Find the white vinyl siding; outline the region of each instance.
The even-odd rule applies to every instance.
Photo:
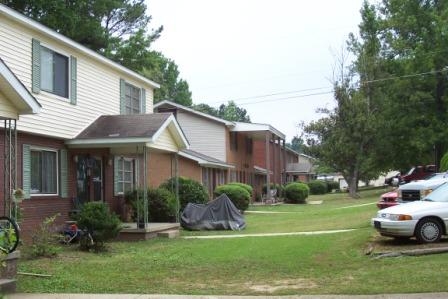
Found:
[[[150,147],[155,148],[157,148],[166,150],[174,152],[176,152],[179,150],[177,145],[172,135],[167,128],[160,135],[157,139],[155,143]]]
[[[9,100],[7,100],[5,96],[0,92],[0,115],[5,118],[18,119],[18,113],[16,109],[11,103]]]
[[[153,91],[151,86],[143,84],[135,78],[131,78],[85,54],[76,52],[73,49],[52,40],[27,28],[23,25],[16,23],[12,23],[9,19],[1,17],[0,22],[0,56],[27,89],[31,91],[32,65],[32,38],[39,40],[41,44],[46,45],[51,49],[69,56],[73,55],[77,60],[77,95],[76,106],[68,100],[61,102],[61,97],[44,91],[38,94],[33,94],[42,106],[40,114],[36,115],[22,115],[18,123],[18,129],[30,133],[54,137],[71,139],[101,115],[107,115],[120,114],[120,93],[119,84],[120,78],[124,78],[127,82],[136,86],[145,88],[146,108],[146,113],[153,113]]]
[[[177,119],[187,139],[190,143],[190,149],[218,159],[222,161],[226,161],[226,132],[225,125],[190,113],[179,110],[177,113]]]

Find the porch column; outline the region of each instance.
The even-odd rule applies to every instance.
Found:
[[[149,221],[148,208],[148,204],[147,181],[148,157],[149,153],[148,152],[148,148],[145,146],[143,146],[143,158],[144,162],[143,177],[143,190],[144,210],[144,222],[145,228],[146,230]]]
[[[179,190],[179,166],[178,168],[179,161],[178,157],[179,157],[178,153],[176,153],[174,154],[175,160],[175,187],[176,205],[176,223],[179,223],[180,221],[179,217],[180,209]]]
[[[267,173],[266,176],[266,186],[267,184],[266,193],[266,199],[269,200],[271,199],[270,179],[270,132],[268,131],[266,131],[265,138],[265,144],[266,152],[265,150],[266,168]]]
[[[286,182],[286,154],[285,139],[282,139],[282,146],[281,157],[282,163],[281,161],[282,169],[281,183],[283,186]]]

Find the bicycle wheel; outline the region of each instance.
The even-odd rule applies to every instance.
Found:
[[[15,221],[10,218],[6,216],[0,216],[0,250],[6,253],[10,253],[14,251],[17,247],[19,242],[19,230],[17,225]]]

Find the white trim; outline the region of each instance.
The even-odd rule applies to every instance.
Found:
[[[6,65],[1,59],[0,61],[0,77],[5,79],[8,84],[11,88],[20,98],[28,107],[29,109],[22,111],[21,112],[19,108],[19,114],[36,114],[40,112],[41,106],[39,103],[30,93]]]
[[[149,138],[135,137],[136,138],[129,137],[131,138],[95,138],[79,139],[65,140],[65,144],[71,147],[81,146],[86,145],[107,145],[108,148],[114,145],[118,145],[119,146],[131,144],[143,145],[153,143],[153,139]]]
[[[221,168],[228,169],[233,169],[236,167],[235,166],[223,163],[219,163],[215,162],[207,161],[198,157],[188,154],[184,152],[180,151],[178,154],[183,157],[194,161],[198,162],[199,165],[203,167]]]
[[[57,98],[58,100],[62,100],[66,102],[70,103],[71,85],[70,83],[72,78],[71,73],[71,55],[67,54],[67,52],[63,51],[55,50],[58,48],[55,48],[44,43],[40,42],[40,52],[39,50],[40,56],[39,58],[40,62],[40,73],[41,71],[39,84],[40,86],[40,91],[44,92],[47,96],[50,95]],[[53,53],[66,57],[67,61],[67,83],[66,81],[67,87],[67,95],[66,97],[61,95],[56,94],[54,91],[52,91],[42,88],[42,67],[43,63],[42,56],[42,48],[44,48],[52,52]],[[54,81],[54,76],[55,74],[53,72],[53,79]],[[54,85],[53,88],[54,90]]]
[[[286,138],[285,134],[284,134],[270,125],[268,124],[253,123],[235,122],[235,126],[229,131],[238,132],[245,132],[264,131],[268,131],[274,134],[282,139]]]
[[[111,67],[132,77],[144,82],[153,88],[160,88],[160,85],[114,62],[78,43],[35,21],[13,10],[2,4],[0,4],[0,15],[3,15],[8,18],[14,20],[24,26],[40,32],[48,37],[56,40],[64,44],[69,47],[95,59]]]
[[[189,147],[189,143],[184,134],[177,121],[173,115],[170,115],[166,120],[154,134],[153,134],[151,143],[152,142],[156,142],[165,129],[168,129],[170,125],[174,125],[175,131],[176,132],[178,136],[177,136],[183,144],[177,148],[182,148],[182,146],[183,145],[187,150]],[[170,131],[172,133],[173,133],[171,129]]]
[[[171,101],[167,100],[164,100],[154,105],[153,110],[165,104],[170,105],[179,109],[192,113],[217,122],[222,123],[227,126],[234,126],[234,122],[232,122],[201,112],[195,110]]]
[[[34,193],[33,194],[31,184],[32,178],[30,175],[30,197],[52,196],[59,196],[59,178],[60,174],[59,163],[59,150],[57,149],[39,146],[36,146],[30,145],[30,159],[31,161],[32,157],[31,152],[33,151],[38,152],[38,151],[42,152],[43,151],[50,152],[54,152],[56,155],[55,161],[56,163],[56,193]],[[31,168],[32,162],[30,161],[30,173],[32,173]]]

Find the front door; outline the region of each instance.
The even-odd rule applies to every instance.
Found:
[[[78,155],[76,164],[77,184],[77,198],[80,204],[91,201],[103,201],[103,170],[102,159],[98,157],[92,157],[89,155]]]

